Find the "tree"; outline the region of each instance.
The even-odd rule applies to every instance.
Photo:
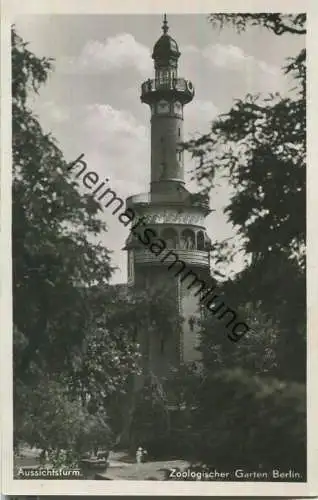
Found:
[[[203,356],[202,379],[196,390],[196,402],[191,427],[199,431],[192,435],[192,448],[197,451],[197,460],[211,467],[233,469],[239,464],[247,470],[271,470],[275,467],[298,469],[305,478],[306,462],[306,393],[304,383],[306,379],[306,277],[305,273],[306,203],[306,54],[304,49],[294,58],[288,60],[284,72],[294,77],[295,87],[286,98],[277,93],[269,96],[248,96],[235,102],[232,108],[214,121],[208,133],[188,142],[184,146],[197,162],[194,174],[204,193],[213,189],[216,179],[224,178],[231,186],[232,195],[224,211],[237,232],[246,263],[244,269],[232,278],[224,276],[219,284],[219,297],[241,316],[251,329],[236,343],[229,342],[224,326],[211,314],[207,314],[201,329],[201,349]],[[252,26],[262,27],[279,36],[300,36],[305,34],[306,15],[263,14],[240,14],[210,14],[209,19],[214,27],[232,25],[240,32]],[[231,241],[215,242],[212,251],[212,274],[218,276],[218,265],[233,261],[236,249]],[[286,455],[286,445],[290,452]]]
[[[306,230],[306,53],[304,48],[296,57],[289,60],[284,71],[294,77],[295,86],[289,96],[283,97],[277,93],[267,97],[247,95],[245,99],[237,100],[229,112],[219,116],[213,123],[210,132],[184,145],[198,162],[195,174],[204,192],[213,188],[216,176],[225,178],[232,188],[233,195],[224,210],[236,230],[241,242],[241,250],[246,256],[246,268],[228,283],[227,290],[241,308],[245,300],[253,306],[259,318],[270,315],[279,333],[276,345],[277,363],[280,368],[280,376],[294,380],[304,381],[306,376],[305,341],[306,307],[305,248]],[[260,13],[256,14],[213,14],[208,18],[214,26],[232,25],[240,32],[251,26],[263,27],[280,36],[287,35],[300,36],[305,34],[305,14],[292,15]],[[229,244],[222,242],[215,246],[216,263],[233,259],[233,252]],[[263,324],[255,325],[256,335],[262,335]]]
[[[201,329],[201,339],[200,348],[203,358],[204,373],[208,374],[217,372],[224,369],[231,369],[240,368],[250,372],[251,375],[274,376],[278,376],[277,341],[279,333],[279,327],[269,315],[264,314],[261,308],[261,304],[248,302],[236,310],[240,313],[240,316],[248,318],[249,328],[248,332],[236,343],[229,341],[226,328],[212,314],[208,313],[202,322]]]
[[[217,319],[212,313],[208,312],[202,324],[201,349],[204,355],[206,368],[213,371],[217,368],[237,366],[250,370],[254,374],[269,374],[283,380],[304,381],[306,376],[306,280],[304,274],[295,261],[289,259],[283,255],[270,254],[266,259],[262,259],[238,273],[235,277],[219,284],[218,290],[219,298],[216,306],[224,301],[249,328],[248,332],[236,343],[229,342],[226,326],[226,316],[223,322]],[[232,320],[230,314],[227,320]]]
[[[289,34],[306,35],[306,30],[305,26],[306,20],[306,14],[302,13],[298,14],[264,13],[248,14],[246,13],[238,13],[234,14],[213,14],[209,15],[209,20],[213,26],[222,28],[227,25],[232,25],[239,33],[245,30],[250,26],[258,26],[263,27],[271,31],[277,35]]]
[[[306,148],[305,103],[303,97],[304,88],[301,88],[301,98],[295,100],[290,98],[281,99],[278,95],[271,97],[268,102],[260,102],[258,97],[247,96],[244,101],[239,99],[229,113],[221,116],[213,124],[209,135],[190,142],[187,146],[194,156],[201,158],[197,171],[198,181],[207,183],[210,188],[217,173],[226,177],[234,189],[234,193],[225,211],[233,225],[238,228],[238,234],[243,237],[245,251],[253,254],[255,260],[271,252],[287,252],[290,257],[298,259],[300,265],[304,268],[305,226],[305,185],[306,175],[305,160]]]
[[[302,474],[302,480],[306,479],[306,406],[305,389],[302,384],[286,383],[276,379],[259,377],[241,369],[230,369],[208,374],[204,380],[198,392],[198,406],[195,417],[196,426],[200,431],[197,442],[192,444],[198,460],[210,467],[231,471],[239,467],[248,471],[266,471],[270,473],[275,468],[282,470],[295,470]]]
[[[82,401],[74,396],[68,385],[69,381],[61,376],[54,380],[42,373],[38,380],[32,387],[23,385],[17,380],[17,384],[22,386],[17,388],[18,397],[15,402],[17,416],[15,438],[17,444],[26,443],[30,446],[39,448],[49,453],[49,457],[54,466],[65,466],[78,468],[85,453],[91,453],[97,449],[109,450],[113,441],[113,435],[109,420],[103,409],[92,413]]]
[[[65,160],[54,139],[43,131],[37,119],[27,105],[27,99],[31,89],[38,91],[40,85],[45,83],[52,62],[45,58],[39,59],[28,50],[26,45],[13,29],[12,34],[12,106],[13,128],[13,269],[14,323],[26,338],[27,344],[23,352],[19,352],[16,368],[26,376],[33,361],[44,365],[52,371],[67,367],[72,346],[80,342],[84,335],[87,313],[86,301],[89,284],[107,282],[111,275],[110,252],[101,245],[91,243],[89,238],[106,229],[98,217],[99,206],[90,195],[81,195],[67,172]]]
[[[41,85],[45,84],[52,67],[52,59],[35,57],[13,27],[12,32],[12,53],[13,195],[12,233],[13,253],[13,311],[15,444],[21,441],[46,448],[63,447],[74,452],[75,440],[84,439],[83,421],[90,430],[102,409],[105,419],[107,414],[106,402],[115,391],[122,390],[128,376],[137,370],[138,353],[129,334],[130,328],[124,330],[112,307],[116,299],[109,293],[96,293],[95,289],[104,289],[113,271],[109,250],[100,244],[93,243],[95,237],[107,229],[99,217],[100,206],[91,195],[81,195],[69,172],[62,153],[51,134],[44,132],[37,118],[30,108],[28,99],[31,92],[38,92]],[[67,427],[68,420],[72,428]]]

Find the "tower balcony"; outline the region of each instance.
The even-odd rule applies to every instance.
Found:
[[[164,80],[156,79],[149,79],[142,84],[141,89],[141,101],[144,103],[149,104],[160,99],[168,96],[168,98],[172,96],[177,100],[185,104],[189,102],[193,99],[194,93],[194,88],[192,82],[183,78],[169,78]]]
[[[194,249],[190,250],[184,250],[178,249],[176,250],[167,248],[160,255],[156,255],[146,248],[136,248],[134,251],[134,259],[136,265],[151,265],[162,266],[167,269],[167,272],[171,271],[176,274],[178,271],[183,272],[189,271],[192,267],[209,268],[209,252],[207,251]],[[170,256],[169,252],[173,252]]]
[[[208,197],[200,193],[190,193],[184,189],[180,189],[179,191],[163,193],[153,193],[151,192],[134,195],[127,198],[126,203],[127,208],[133,208],[136,206],[152,206],[156,205],[159,206],[172,205],[185,207],[199,207],[206,215],[211,212],[209,205],[209,201]]]
[[[126,203],[127,207],[133,208],[135,206],[165,205],[168,204],[177,205],[184,204],[185,199],[183,191],[179,193],[178,192],[156,193],[146,192],[148,193],[142,193],[135,195],[131,196],[127,198]]]

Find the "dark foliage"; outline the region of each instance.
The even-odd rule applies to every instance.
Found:
[[[264,379],[256,376],[251,377],[250,373],[239,369],[219,372],[209,376],[205,379],[198,394],[198,408],[196,416],[196,424],[200,430],[200,436],[196,448],[199,452],[197,458],[210,467],[224,467],[226,471],[241,467],[249,471],[261,470],[270,471],[274,468],[286,471],[292,469],[302,473],[304,480],[306,476],[306,401],[304,387],[299,384],[282,382],[275,379]]]

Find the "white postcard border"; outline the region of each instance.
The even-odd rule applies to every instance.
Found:
[[[315,136],[318,131],[317,100],[318,78],[317,38],[318,22],[318,1],[290,0],[223,0],[206,1],[180,0],[164,0],[160,2],[153,0],[124,0],[120,2],[112,0],[32,0],[2,0],[1,39],[1,59],[2,63],[1,80],[1,212],[1,296],[0,313],[2,321],[1,351],[1,422],[2,448],[1,452],[2,472],[1,490],[5,494],[18,495],[185,495],[242,496],[310,496],[318,493],[317,473],[318,469],[318,435],[315,424],[318,418],[318,391],[314,389],[317,372],[318,336],[314,334],[318,327],[318,269],[317,265],[318,247],[317,214],[318,210],[318,165],[318,141]],[[101,13],[105,14],[118,13],[163,13],[248,12],[308,12],[308,33],[307,37],[308,59],[308,125],[307,218],[308,250],[307,270],[308,284],[307,288],[308,332],[308,381],[307,385],[308,403],[308,483],[240,482],[124,481],[64,481],[17,480],[13,479],[13,442],[12,379],[12,305],[11,260],[11,107],[10,92],[11,82],[10,25],[16,14],[59,14],[74,13],[78,14]]]

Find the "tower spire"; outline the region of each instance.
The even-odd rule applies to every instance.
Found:
[[[165,13],[164,15],[162,29],[164,34],[166,34],[167,33],[169,29],[167,21],[167,17]]]

